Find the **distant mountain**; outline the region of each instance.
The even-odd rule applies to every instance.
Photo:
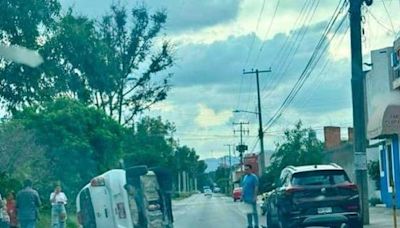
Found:
[[[218,167],[219,165],[224,163],[224,157],[220,157],[222,158],[212,158],[204,159],[205,163],[207,164],[207,168],[205,172],[210,172],[215,171]],[[232,165],[239,164],[240,162],[240,158],[238,157],[233,157],[232,155]],[[229,165],[229,157],[227,156],[226,155],[225,160],[226,164]]]

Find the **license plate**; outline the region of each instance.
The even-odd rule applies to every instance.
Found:
[[[332,208],[330,207],[324,207],[322,208],[318,208],[318,214],[325,214],[332,213]]]

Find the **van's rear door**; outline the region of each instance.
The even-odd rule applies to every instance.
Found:
[[[84,188],[80,193],[78,197],[78,218],[79,224],[81,224],[83,228],[96,228],[96,221],[91,195],[89,189],[90,188]]]

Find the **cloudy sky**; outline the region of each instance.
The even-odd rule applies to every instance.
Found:
[[[243,69],[249,70],[253,68],[264,69],[271,67],[272,72],[260,75],[263,121],[267,122],[282,103],[304,69],[335,10],[341,0],[164,0],[147,0],[139,2],[133,0],[121,2],[131,7],[144,3],[151,11],[166,9],[168,16],[165,34],[176,46],[176,65],[168,71],[174,74],[172,81],[173,87],[167,100],[157,105],[147,115],[160,115],[164,118],[175,123],[177,127],[176,137],[184,144],[194,147],[202,158],[218,157],[228,153],[224,144],[239,144],[238,134],[234,135],[233,130],[238,128],[231,123],[241,121],[248,122],[249,133],[244,139],[251,151],[258,152],[257,135],[258,124],[256,115],[249,113],[232,113],[237,109],[255,112],[257,101],[255,76],[242,74]],[[345,129],[352,124],[350,77],[350,60],[348,18],[335,33],[335,29],[323,37],[329,44],[312,72],[293,102],[267,132],[265,138],[266,149],[273,150],[275,142],[281,141],[282,131],[301,119],[306,127],[316,128],[319,137],[323,138],[322,127],[328,125],[342,126],[345,135]],[[373,6],[363,9],[363,45],[364,61],[368,63],[370,50],[391,46],[400,29],[400,0],[375,0]],[[72,7],[81,14],[97,19],[108,10],[113,0],[61,0],[64,7]],[[339,16],[335,26],[347,15],[347,7]]]

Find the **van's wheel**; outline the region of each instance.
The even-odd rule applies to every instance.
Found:
[[[291,228],[290,223],[289,225],[289,220],[287,218],[286,219],[284,215],[282,215],[282,213],[278,211],[279,218],[278,227],[281,228]]]

